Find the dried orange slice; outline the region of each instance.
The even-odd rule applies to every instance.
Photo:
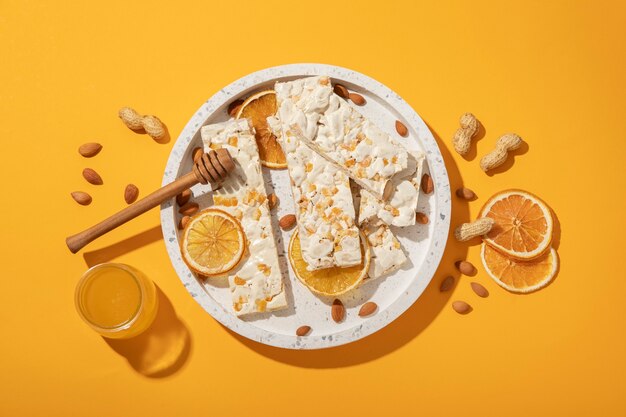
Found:
[[[509,258],[487,244],[483,243],[482,247],[481,256],[484,267],[491,278],[504,288],[512,292],[519,293],[526,293],[534,291],[544,287],[554,278],[558,268],[558,257],[556,251],[552,248],[544,255],[532,261],[520,261]]]
[[[276,94],[274,90],[267,90],[255,94],[247,98],[242,104],[237,113],[236,118],[249,118],[255,130],[255,136],[259,151],[261,162],[264,166],[275,169],[286,168],[286,159],[282,149],[277,140],[276,136],[272,134],[268,126],[267,117],[275,115],[277,111],[277,107]]]
[[[194,272],[207,276],[221,275],[234,268],[241,260],[246,248],[246,239],[242,228],[238,221],[231,215],[219,209],[210,208],[202,211],[190,219],[184,229],[181,244],[181,251],[183,259]]]
[[[520,190],[506,190],[495,195],[489,199],[482,209],[479,217],[488,217],[493,218],[495,222],[490,232],[483,238],[486,243],[503,253],[513,258],[521,260],[531,260],[544,254],[550,247],[553,229],[553,221],[550,209],[542,200],[530,193]]]
[[[307,270],[307,262],[302,258],[300,241],[297,229],[293,234],[290,241],[288,251],[288,256],[292,267],[298,279],[313,292],[319,294],[327,296],[335,296],[343,294],[357,287],[367,275],[371,258],[370,247],[365,236],[361,231],[361,244],[362,262],[358,265],[344,268],[334,267],[312,271]]]

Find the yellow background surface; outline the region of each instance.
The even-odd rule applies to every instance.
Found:
[[[66,415],[335,415],[568,415],[626,416],[626,317],[624,260],[626,53],[625,10],[622,2],[411,2],[349,3],[334,0],[310,2],[59,2],[3,1],[0,5],[0,125],[2,186],[0,312],[2,331],[0,370],[0,416]],[[553,207],[561,226],[559,275],[550,287],[526,297],[507,293],[490,280],[480,265],[479,247],[450,242],[433,282],[415,305],[389,327],[357,343],[326,351],[294,352],[262,346],[232,334],[217,323],[189,296],[170,265],[160,233],[158,210],[154,210],[71,256],[63,239],[123,207],[123,187],[131,181],[145,194],[159,186],[169,151],[187,120],[209,96],[236,79],[260,68],[295,62],[322,62],[351,68],[377,79],[399,93],[423,117],[438,138],[448,168],[453,191],[463,183],[477,192],[479,200],[466,204],[454,199],[452,226],[472,218],[491,194],[509,187],[523,188],[538,194]],[[79,320],[73,305],[74,285],[89,263],[112,259],[138,267],[160,286],[163,308],[159,332],[134,343],[107,343]],[[478,159],[507,131],[517,132],[528,142],[528,151],[514,155],[513,163],[490,177],[479,170]],[[167,125],[173,140],[163,145],[128,130],[117,118],[117,110],[125,104],[159,116]],[[460,113],[474,112],[487,130],[469,161],[452,152],[450,142]],[[476,278],[460,277],[452,293],[440,294],[439,281],[454,272],[454,261],[465,257],[480,268]],[[102,142],[104,150],[94,159],[82,159],[75,150],[86,141]],[[104,186],[87,185],[79,173],[88,165],[102,174]],[[88,207],[77,206],[68,194],[79,189],[93,194],[94,202]],[[456,299],[469,301],[475,310],[467,316],[457,315],[449,305]],[[468,283],[474,279],[484,284],[492,294],[485,300],[474,295]],[[158,368],[182,355],[167,371]]]

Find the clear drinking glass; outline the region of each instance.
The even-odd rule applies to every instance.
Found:
[[[104,263],[92,267],[84,273],[77,285],[75,295],[75,302],[77,310],[82,319],[93,329],[103,336],[110,338],[129,338],[139,334],[148,328],[155,318],[158,307],[158,300],[154,283],[133,267],[118,263]]]

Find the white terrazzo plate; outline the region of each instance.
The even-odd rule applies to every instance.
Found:
[[[440,261],[446,244],[450,221],[450,187],[444,162],[433,135],[418,114],[398,95],[377,81],[354,71],[334,66],[318,64],[294,64],[265,69],[246,76],[222,89],[201,106],[187,124],[172,149],[163,178],[163,186],[191,169],[191,151],[201,145],[200,126],[228,120],[227,107],[234,100],[264,89],[272,88],[275,81],[284,81],[312,75],[329,75],[333,80],[364,96],[368,102],[357,109],[384,130],[398,138],[408,149],[425,151],[427,162],[424,172],[430,172],[435,184],[435,192],[430,195],[420,195],[419,210],[426,213],[431,221],[427,224],[403,228],[392,228],[410,258],[403,268],[387,276],[364,283],[360,288],[340,297],[347,309],[346,319],[338,325],[331,318],[330,309],[333,299],[315,296],[297,280],[284,253],[292,233],[278,229],[278,218],[294,211],[287,170],[264,170],[268,193],[274,191],[281,200],[278,209],[273,211],[273,224],[290,308],[282,311],[254,315],[242,319],[233,315],[227,278],[199,279],[191,272],[181,258],[179,247],[178,214],[173,200],[161,206],[161,220],[165,244],[174,268],[190,294],[211,316],[230,329],[248,338],[264,344],[291,349],[316,349],[336,346],[352,342],[372,334],[397,318],[417,300],[429,283]],[[197,186],[192,189],[195,199],[203,208],[212,204],[208,187]],[[358,317],[359,307],[366,301],[373,301],[380,307],[375,314],[367,318]],[[398,118],[410,129],[408,138],[400,138],[395,131],[395,122]],[[308,336],[298,337],[294,332],[302,325],[309,325],[313,329]]]

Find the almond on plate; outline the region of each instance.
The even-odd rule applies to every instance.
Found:
[[[294,226],[296,223],[296,216],[293,214],[289,214],[284,216],[279,220],[279,225],[283,230],[287,230]]]
[[[300,326],[296,331],[296,335],[299,336],[305,336],[311,331],[311,327],[306,325],[302,325],[304,326]]]
[[[408,130],[407,128],[400,120],[396,120],[395,125],[396,130],[399,135],[403,137],[406,137],[408,134]]]
[[[349,96],[350,100],[355,104],[359,106],[366,104],[366,102],[365,98],[361,95],[357,93],[350,93]]]
[[[334,93],[345,99],[349,99],[350,94],[347,88],[341,84],[335,84],[333,89]]]
[[[181,207],[185,205],[190,199],[192,195],[191,189],[186,189],[176,196],[176,201],[179,207]]]
[[[434,184],[432,179],[430,175],[426,173],[422,176],[421,182],[421,186],[422,190],[425,194],[431,194],[434,190]]]
[[[345,308],[343,304],[339,299],[335,299],[333,302],[331,309],[331,315],[333,320],[338,323],[342,321],[344,319],[345,315]]]
[[[371,301],[364,304],[363,304],[358,313],[360,317],[365,317],[370,315],[374,313],[378,308],[377,304]]]

